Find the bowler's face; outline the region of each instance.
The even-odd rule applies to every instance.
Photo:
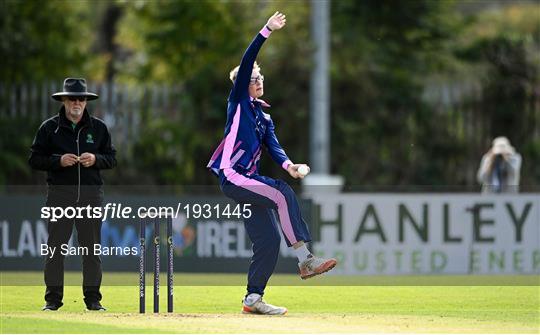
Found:
[[[249,95],[254,98],[258,98],[262,96],[264,93],[264,83],[263,85],[264,77],[258,72],[260,71],[253,71],[251,76],[249,88]]]
[[[82,115],[86,106],[86,98],[84,97],[65,97],[64,96],[63,101],[68,118],[78,120]]]

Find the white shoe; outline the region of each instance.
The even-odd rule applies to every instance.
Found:
[[[261,295],[252,293],[248,297],[244,298],[243,302],[243,306],[242,313],[245,314],[251,314],[274,315],[283,315],[287,313],[287,308],[283,307],[274,306],[263,301]]]
[[[311,256],[302,262],[298,264],[300,271],[300,275],[302,279],[307,279],[312,277],[329,271],[335,267],[337,263],[337,260],[333,258],[328,259],[324,259],[319,257]]]

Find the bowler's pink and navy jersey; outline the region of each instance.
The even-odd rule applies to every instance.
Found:
[[[249,93],[249,87],[254,63],[261,47],[272,32],[265,26],[257,35],[244,53],[235,82],[228,99],[227,120],[223,139],[213,154],[207,166],[218,176],[220,170],[228,168],[250,175],[258,172],[263,144],[267,149],[273,160],[285,169],[292,163],[279,143],[275,134],[274,125],[270,115],[262,111],[262,107],[270,107],[263,100],[250,98]]]
[[[269,115],[262,111],[262,107],[270,107],[263,101],[249,97],[249,88],[254,62],[261,47],[271,33],[265,26],[257,35],[244,53],[234,85],[228,100],[227,119],[224,138],[219,145],[207,166],[219,177],[221,189],[225,195],[240,204],[250,204],[252,215],[244,218],[244,227],[253,244],[253,256],[249,267],[247,292],[263,295],[267,283],[274,270],[279,254],[281,240],[280,229],[287,245],[291,246],[300,241],[308,243],[311,239],[306,222],[302,218],[299,205],[293,190],[285,181],[263,176],[258,173],[262,147],[265,146],[273,159],[285,169],[292,163],[279,143],[276,137],[273,123]],[[276,221],[276,213],[280,220]]]

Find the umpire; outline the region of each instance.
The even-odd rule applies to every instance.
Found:
[[[110,135],[104,122],[90,115],[86,108],[87,102],[99,98],[96,94],[87,92],[86,80],[82,78],[65,78],[62,92],[53,94],[52,98],[63,103],[57,115],[43,122],[38,130],[32,145],[29,163],[33,169],[47,171],[48,192],[46,204],[50,207],[102,207],[103,195],[101,169],[109,169],[116,166],[115,150],[112,144]],[[84,301],[88,310],[106,310],[100,303],[102,297],[100,290],[102,274],[101,258],[93,254],[94,244],[101,244],[101,219],[85,217],[71,219],[63,218],[48,222],[48,251],[56,250],[46,256],[44,276],[46,286],[44,310],[56,310],[62,306],[64,279],[64,256],[61,251],[67,246],[73,231],[73,224],[76,228],[79,247],[86,247],[89,253],[82,254],[83,264],[83,287]]]

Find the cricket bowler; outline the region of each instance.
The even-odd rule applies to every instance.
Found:
[[[242,313],[250,314],[283,315],[288,311],[285,307],[278,307],[265,303],[262,299],[266,285],[274,270],[279,254],[281,237],[279,230],[281,230],[288,246],[293,248],[299,262],[300,278],[305,279],[327,272],[336,266],[336,259],[322,259],[311,254],[305,243],[310,242],[311,238],[306,224],[302,217],[295,193],[285,181],[270,178],[259,174],[259,165],[263,146],[267,149],[272,159],[294,178],[302,178],[306,175],[297,170],[305,164],[294,164],[288,157],[279,143],[275,133],[275,127],[270,115],[262,111],[270,106],[260,98],[264,92],[264,78],[258,65],[255,61],[259,50],[272,33],[283,28],[286,23],[286,16],[277,11],[255,37],[243,55],[240,65],[230,72],[233,87],[228,98],[227,116],[224,137],[213,154],[207,167],[219,177],[221,189],[225,195],[239,203],[251,204],[252,215],[244,220],[246,231],[253,244],[253,254],[249,268],[247,290],[243,303]],[[278,221],[273,211],[277,212]]]

